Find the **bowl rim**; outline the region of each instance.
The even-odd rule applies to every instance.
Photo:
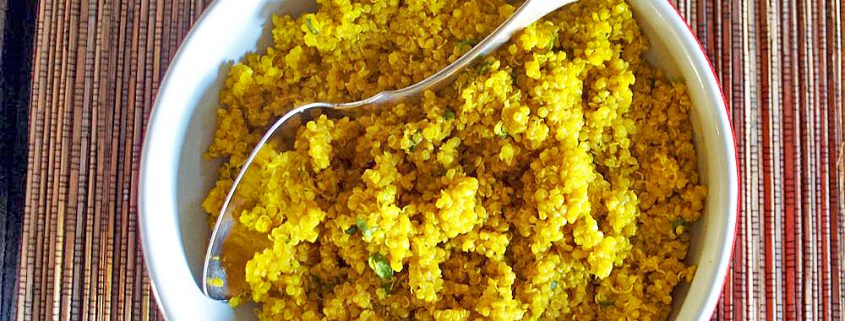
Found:
[[[163,94],[173,81],[175,66],[186,59],[185,54],[189,45],[195,37],[205,23],[226,1],[217,0],[210,3],[193,23],[189,30],[181,40],[177,49],[170,61],[167,69],[160,81],[152,107],[147,118],[148,122],[143,128],[143,138],[140,159],[138,186],[137,215],[140,242],[146,273],[150,280],[149,284],[157,309],[165,320],[170,320],[169,310],[165,308],[166,304],[162,300],[158,285],[160,281],[155,269],[151,266],[152,255],[148,249],[152,247],[149,243],[152,236],[148,236],[149,227],[144,224],[145,202],[146,189],[144,185],[152,174],[147,174],[149,170],[150,144],[151,138],[149,134],[155,125],[162,108],[160,107]]]
[[[671,18],[685,27],[684,35],[692,38],[697,46],[696,54],[702,57],[709,70],[708,77],[715,85],[719,92],[720,104],[723,108],[723,113],[730,136],[731,143],[726,146],[729,156],[733,155],[727,166],[734,168],[728,179],[728,188],[734,195],[729,197],[729,207],[733,206],[733,210],[725,214],[730,216],[727,221],[727,228],[732,230],[729,235],[728,248],[729,253],[722,269],[716,272],[722,275],[718,283],[721,289],[717,291],[711,291],[700,315],[698,320],[709,320],[715,314],[715,310],[724,293],[723,289],[729,275],[735,253],[736,243],[739,227],[738,223],[741,198],[739,191],[741,184],[741,179],[737,146],[736,132],[733,125],[730,106],[717,72],[699,38],[689,23],[683,16],[677,6],[671,1],[665,0],[660,2],[669,7],[674,14]]]
[[[144,224],[146,195],[146,187],[153,176],[149,167],[151,131],[155,127],[160,116],[162,95],[173,82],[174,67],[188,59],[184,53],[210,17],[224,8],[226,4],[231,4],[239,1],[213,1],[200,15],[185,35],[162,77],[151,109],[148,116],[148,122],[143,128],[143,139],[140,158],[136,217],[138,224],[140,243],[146,272],[150,280],[149,284],[158,310],[166,320],[170,318],[169,312],[161,298],[159,288],[160,276],[151,265],[152,259],[150,240],[153,234],[151,227]],[[686,30],[673,30],[683,37],[691,38],[698,47],[695,53],[706,62],[710,72],[705,74],[719,91],[719,103],[724,109],[718,112],[723,116],[729,130],[731,143],[726,146],[728,156],[733,155],[732,162],[728,162],[728,167],[734,169],[729,173],[728,186],[728,204],[734,210],[726,212],[728,218],[726,227],[732,229],[728,236],[729,254],[723,268],[716,272],[721,276],[717,282],[723,289],[735,254],[736,241],[739,227],[738,221],[741,197],[739,190],[741,180],[736,135],[727,98],[713,64],[695,32],[674,3],[668,0],[655,1],[657,6],[668,6],[673,10],[666,10],[672,13],[667,18],[686,27]],[[711,291],[701,312],[698,316],[700,320],[709,320],[715,313],[715,309],[724,291]]]

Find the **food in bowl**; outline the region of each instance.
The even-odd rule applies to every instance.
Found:
[[[377,113],[353,119],[320,118],[300,128],[291,151],[262,150],[254,161],[261,171],[244,179],[239,188],[252,206],[235,217],[246,228],[262,235],[270,245],[252,255],[244,271],[250,292],[231,301],[253,300],[261,305],[257,312],[261,320],[419,319],[426,320],[668,319],[674,286],[692,279],[695,268],[684,263],[690,238],[686,228],[700,217],[707,191],[699,182],[689,117],[690,101],[683,83],[668,81],[642,58],[649,46],[625,1],[614,0],[583,0],[548,16],[513,37],[511,42],[459,77],[451,86]],[[352,101],[417,82],[453,61],[513,13],[517,5],[500,0],[440,1],[336,1],[319,1],[319,11],[296,18],[282,16],[274,18],[274,45],[262,54],[252,54],[231,69],[221,96],[217,130],[207,157],[229,159],[219,170],[220,178],[202,206],[216,216],[238,171],[269,123],[293,107],[313,101]]]

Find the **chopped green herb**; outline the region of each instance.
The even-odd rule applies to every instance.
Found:
[[[357,226],[356,225],[352,225],[344,231],[345,233],[350,235],[355,234],[359,230]]]
[[[550,286],[552,290],[555,290],[558,286],[558,282],[556,281],[552,281]]]
[[[479,65],[476,69],[476,70],[478,74],[482,74],[489,70],[493,63],[488,61],[484,61],[479,64]]]
[[[472,48],[473,47],[478,43],[478,40],[476,39],[466,39],[464,40],[459,41],[456,43],[456,47],[461,48],[459,47],[464,47],[464,46]]]
[[[323,284],[323,280],[318,276],[313,274],[309,274],[309,278],[312,284],[321,285]]]
[[[680,218],[675,220],[672,223],[672,231],[677,234],[677,230],[679,226],[684,226],[682,227],[686,228],[688,227],[690,223],[687,221],[683,219]]]
[[[555,49],[554,48],[558,40],[558,33],[556,32],[555,31],[553,39],[551,41],[548,46],[548,52],[550,52]]]
[[[605,301],[600,300],[596,302],[601,306],[606,307],[615,306],[615,301],[609,301],[611,300]]]
[[[314,27],[311,18],[306,18],[305,21],[306,26],[312,34],[318,35],[320,34],[319,30]]]
[[[338,278],[333,278],[328,280],[323,283],[323,290],[326,292],[330,292],[340,283],[340,279]]]
[[[494,127],[494,131],[496,135],[503,139],[508,137],[508,133],[506,130],[502,121],[499,121]]]
[[[388,295],[389,294],[393,294],[395,289],[396,281],[395,277],[390,279],[392,280],[385,282],[382,283],[382,287]]]
[[[455,119],[455,113],[450,109],[446,109],[444,112],[443,116],[445,120],[450,120]]]
[[[422,129],[418,129],[411,135],[410,139],[411,143],[408,149],[411,153],[415,152],[417,145],[421,142],[423,138],[422,133]]]
[[[313,288],[318,290],[324,293],[330,292],[336,287],[340,280],[337,278],[322,279],[322,278],[314,274],[310,274],[309,277],[312,287]]]
[[[373,232],[374,228],[375,227],[369,227],[364,219],[360,218],[359,217],[356,221],[356,225],[355,226],[358,230],[362,232],[363,237],[367,238],[371,236]]]
[[[371,269],[375,272],[377,276],[383,280],[390,279],[393,275],[393,270],[390,266],[387,257],[380,253],[375,253],[370,256],[368,260],[368,264]]]

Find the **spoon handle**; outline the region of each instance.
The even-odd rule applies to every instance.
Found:
[[[509,41],[513,34],[521,30],[550,13],[566,5],[578,0],[526,0],[512,16],[464,55],[443,69],[423,80],[411,86],[392,91],[385,91],[367,103],[379,103],[400,101],[428,90],[436,89],[437,85],[450,83],[462,70],[477,60],[487,55]]]

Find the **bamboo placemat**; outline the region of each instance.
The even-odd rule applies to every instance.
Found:
[[[29,141],[29,164],[21,246],[16,317],[20,320],[160,320],[143,265],[136,224],[138,163],[144,125],[159,83],[180,42],[209,1],[87,0],[46,0],[39,3],[36,40],[33,63]]]
[[[160,320],[145,273],[136,227],[138,162],[145,123],[160,80],[181,40],[210,0],[42,0],[39,5],[33,69],[29,131],[29,161],[15,315],[18,320]],[[714,320],[841,320],[845,279],[843,241],[845,236],[841,147],[843,141],[842,0],[780,0],[758,1],[730,0],[673,0],[700,38],[722,82],[731,110],[737,140],[742,181],[738,236],[732,266]]]

